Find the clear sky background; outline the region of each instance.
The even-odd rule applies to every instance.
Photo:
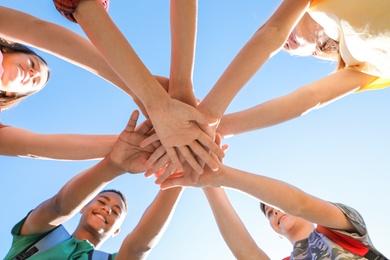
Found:
[[[304,116],[273,127],[236,136],[225,140],[230,147],[224,161],[227,165],[258,174],[262,174],[291,183],[309,193],[327,200],[347,204],[358,210],[364,216],[373,244],[386,255],[390,256],[389,194],[390,174],[390,162],[388,158],[390,147],[389,101],[390,89],[354,94]],[[39,52],[51,66],[51,78],[47,87],[12,109],[1,113],[1,123],[41,133],[119,134],[125,126],[129,116],[136,107],[128,96],[99,77],[48,54]],[[198,98],[203,99],[233,58],[247,41],[272,13],[281,1],[228,1],[200,1],[194,80],[195,93]],[[0,257],[4,257],[11,243],[10,229],[32,209],[44,200],[54,195],[66,181],[81,171],[93,165],[96,161],[67,162],[6,157],[0,158],[1,195],[3,212],[0,217],[0,234],[1,240]],[[220,235],[209,206],[201,189],[187,188],[179,202],[170,225],[161,240],[147,258],[153,260],[234,259]],[[111,1],[109,13],[145,64],[154,75],[169,76],[170,55],[169,1],[145,1]],[[279,96],[284,95],[333,71],[335,65],[312,58],[292,57],[282,51],[270,60],[239,93],[228,108],[228,112],[238,111]],[[271,229],[259,209],[257,200],[240,192],[228,189],[228,194],[235,208],[257,243],[274,259],[280,259],[289,254],[292,247],[287,240],[281,240]],[[110,252],[116,252],[124,238],[133,228],[158,191],[153,179],[147,179],[140,175],[123,175],[107,187],[122,190],[128,198],[130,210],[119,235],[105,243],[101,249]],[[51,0],[30,1],[20,0],[3,0],[2,5],[29,13],[42,19],[60,24],[83,35],[78,25],[71,23],[57,13]],[[78,221],[78,215],[64,225],[70,230],[74,229]]]

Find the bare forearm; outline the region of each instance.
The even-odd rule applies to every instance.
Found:
[[[113,165],[108,157],[106,157],[96,165],[78,174],[66,183],[52,200],[55,207],[60,214],[61,215],[73,215],[80,211],[81,207],[85,205],[94,197],[109,183],[125,171]]]
[[[101,162],[77,175],[67,182],[59,192],[53,197],[45,201],[32,211],[25,223],[20,233],[22,235],[27,235],[39,233],[49,230],[67,221],[81,210],[83,206],[99,193],[102,188],[119,175],[123,173],[123,171],[112,165],[107,159],[103,159]]]
[[[156,107],[160,104],[169,100],[169,96],[153,76],[142,62],[124,36],[116,26],[103,8],[100,3],[93,1],[80,1],[74,14],[76,19],[88,37],[117,74],[127,86],[132,90],[145,106],[147,111]],[[115,41],[115,47],[112,45]]]
[[[209,93],[204,99],[199,106],[199,109],[209,111],[209,114],[216,118],[221,118],[229,104],[238,92],[271,56],[271,54],[277,51],[281,47],[281,43],[275,41],[269,37],[264,37],[267,35],[272,35],[271,32],[266,33],[259,30],[249,41],[238,54],[231,63],[222,75]],[[277,39],[277,35],[275,31],[275,35]]]
[[[234,255],[238,259],[269,259],[267,255],[258,247],[239,217],[232,206],[224,190],[220,188],[207,187],[203,189],[208,200],[220,231],[226,243]]]
[[[168,224],[173,214],[174,209],[182,192],[183,188],[174,188],[171,190],[160,191],[154,200],[147,209],[143,215],[140,221],[133,231],[126,237],[117,256],[117,259],[144,259],[153,247],[159,240]]]
[[[297,215],[303,204],[302,202],[308,195],[299,189],[287,183],[261,175],[251,173],[237,169],[228,166],[224,166],[223,169],[224,174],[218,175],[218,177],[213,179],[213,186],[219,186],[231,188],[242,191],[266,203],[277,207],[292,215]]]
[[[306,193],[298,188],[282,181],[257,174],[250,173],[225,166],[223,175],[216,179],[214,185],[225,186],[242,191],[266,203],[282,210],[288,214],[306,219],[307,221],[336,229],[348,231],[353,231],[354,227],[342,211],[334,204]]]
[[[0,23],[3,23],[1,32],[4,38],[32,46],[46,52],[54,55],[100,76],[132,96],[134,95],[124,82],[120,79],[93,45],[92,43],[80,35],[56,24],[41,20],[25,13],[2,7],[0,10],[1,14]],[[14,22],[11,23],[5,23],[6,20]],[[38,30],[35,28],[41,28]]]
[[[72,160],[79,160],[100,159],[106,156],[110,151],[117,137],[114,135],[91,135],[69,134],[38,134],[22,129],[8,126],[0,128],[0,154],[10,156],[32,157],[36,158],[47,159]]]
[[[264,63],[281,49],[290,33],[303,15],[309,6],[310,0],[284,0],[281,5],[270,18],[254,35],[241,50],[222,75],[200,106],[200,109],[205,111],[215,118],[221,118],[227,107],[238,92],[261,67]]]
[[[169,92],[173,98],[177,98],[191,105],[196,105],[195,99],[193,94],[192,83],[193,69],[195,53],[196,34],[197,22],[197,0],[184,1],[182,0],[171,0],[170,6],[171,8],[170,14],[171,26],[171,39],[172,45],[171,50],[170,86]]]
[[[279,97],[258,105],[249,109],[223,116],[218,129],[222,136],[226,136],[238,134],[271,126],[281,123],[300,116],[314,109],[323,107],[338,99],[356,91],[360,87],[365,86],[377,78],[357,71],[344,69],[302,87],[285,96]]]
[[[300,116],[315,105],[310,102],[305,102],[305,99],[300,99],[296,92],[289,95],[276,98],[245,110],[223,116],[217,130],[222,136],[226,137],[243,133],[268,127],[276,125]]]

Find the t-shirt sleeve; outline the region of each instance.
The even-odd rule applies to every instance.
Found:
[[[366,225],[363,218],[358,211],[350,207],[340,203],[335,203],[336,206],[345,214],[357,231],[357,233],[349,233],[345,231],[335,230],[341,233],[362,241],[369,241],[368,233],[367,230]]]
[[[4,259],[6,259],[4,260],[13,259],[20,253],[25,249],[31,245],[35,244],[40,238],[50,232],[51,231],[44,232],[37,234],[26,236],[20,236],[19,234],[22,227],[27,217],[30,214],[31,210],[27,215],[12,228],[11,233],[13,237],[11,247]]]

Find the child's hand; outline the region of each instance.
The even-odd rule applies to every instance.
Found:
[[[147,138],[152,126],[149,120],[146,121],[140,125],[136,129],[136,124],[139,116],[139,112],[135,110],[132,114],[126,127],[119,136],[110,154],[111,161],[115,166],[120,168],[130,173],[139,173],[144,171],[144,165],[146,161],[155,150],[155,148],[151,145],[141,148],[140,143],[146,138]]]

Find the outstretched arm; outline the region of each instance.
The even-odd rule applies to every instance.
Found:
[[[217,118],[221,118],[227,107],[238,92],[261,67],[265,62],[280,50],[286,41],[289,35],[295,26],[307,10],[310,4],[311,0],[284,0],[280,6],[265,24],[260,28],[256,32],[236,56],[209,93],[200,104],[198,109],[207,115]]]
[[[106,156],[111,150],[117,138],[117,135],[91,135],[69,134],[38,134],[22,129],[9,126],[0,125],[0,155],[13,156],[28,157],[46,159],[71,160],[81,160],[100,159]]]
[[[304,192],[296,187],[284,182],[264,176],[243,171],[233,168],[221,164],[217,172],[213,172],[205,168],[205,172],[201,175],[196,186],[226,187],[242,191],[266,203],[282,210],[288,214],[303,218],[313,223],[332,228],[352,232],[356,230],[341,210],[333,204],[308,194]],[[195,186],[183,177],[169,179],[160,186],[163,188],[182,186]]]
[[[113,22],[103,7],[98,1],[80,0],[76,9],[76,11],[73,15],[91,41],[101,53],[106,60],[114,70],[143,103],[152,122],[155,130],[161,142],[166,149],[169,156],[179,170],[183,170],[176,150],[177,148],[194,169],[201,173],[203,169],[197,162],[191,151],[198,155],[213,168],[217,165],[206,151],[208,149],[223,156],[222,152],[209,136],[201,130],[197,123],[206,125],[217,121],[208,118],[191,106],[179,101],[170,98],[166,91],[162,88],[151,74],[123,35]],[[115,42],[115,48],[112,48],[112,42]]]
[[[177,202],[182,192],[182,188],[175,188],[159,192],[156,197],[146,210],[141,219],[133,231],[127,236],[122,244],[117,256],[116,259],[120,260],[133,259],[145,259],[153,247],[157,244],[163,233],[169,223],[174,211]]]
[[[91,42],[80,35],[59,25],[45,21],[25,13],[4,7],[0,7],[0,36],[10,40],[31,46],[56,56],[91,72],[101,77],[119,88],[131,96],[146,116],[146,112],[142,104],[131,90],[114,71],[108,64],[99,52]],[[156,76],[157,81],[167,90],[166,78],[162,77]]]
[[[226,243],[236,259],[253,259],[255,260],[270,259],[257,245],[251,236],[243,223],[231,204],[225,192],[222,188],[206,187],[203,189],[211,208],[220,231]]]
[[[151,126],[144,123],[136,132],[135,128],[139,113],[136,110],[132,115],[126,128],[119,136],[110,154],[97,164],[74,177],[64,185],[58,193],[35,208],[27,218],[21,230],[20,235],[27,235],[40,233],[51,229],[63,223],[75,215],[88,202],[106,185],[118,176],[126,172],[135,173],[143,172],[143,164],[153,151],[152,146],[147,149],[140,149],[139,144],[145,137]]]
[[[324,106],[355,91],[361,87],[365,86],[377,78],[376,77],[353,70],[347,69],[343,69],[312,83],[302,87],[287,95],[273,99],[246,110],[241,111],[223,116],[217,130],[221,135],[225,137],[263,128],[275,125],[302,115],[313,109],[319,108]]]
[[[194,94],[192,78],[195,53],[197,20],[197,0],[170,0],[170,7],[171,41],[171,62],[169,88],[168,93],[173,98],[195,107],[198,105]],[[161,146],[149,159],[146,166],[147,171],[144,175],[149,176],[153,174],[162,167],[169,164],[165,171],[159,177],[157,181],[159,182],[164,180],[176,169],[174,164],[170,162],[170,157],[163,153],[166,151]],[[183,157],[179,155],[184,168],[185,174],[191,174],[194,181],[196,181],[199,175],[191,169],[191,167],[185,161]],[[205,126],[199,125],[200,128],[207,133]]]
[[[193,79],[193,70],[195,55],[197,20],[197,0],[170,0],[170,14],[171,36],[171,59],[169,88],[168,92],[170,96],[192,106],[196,107],[197,103],[194,95],[192,77]]]

